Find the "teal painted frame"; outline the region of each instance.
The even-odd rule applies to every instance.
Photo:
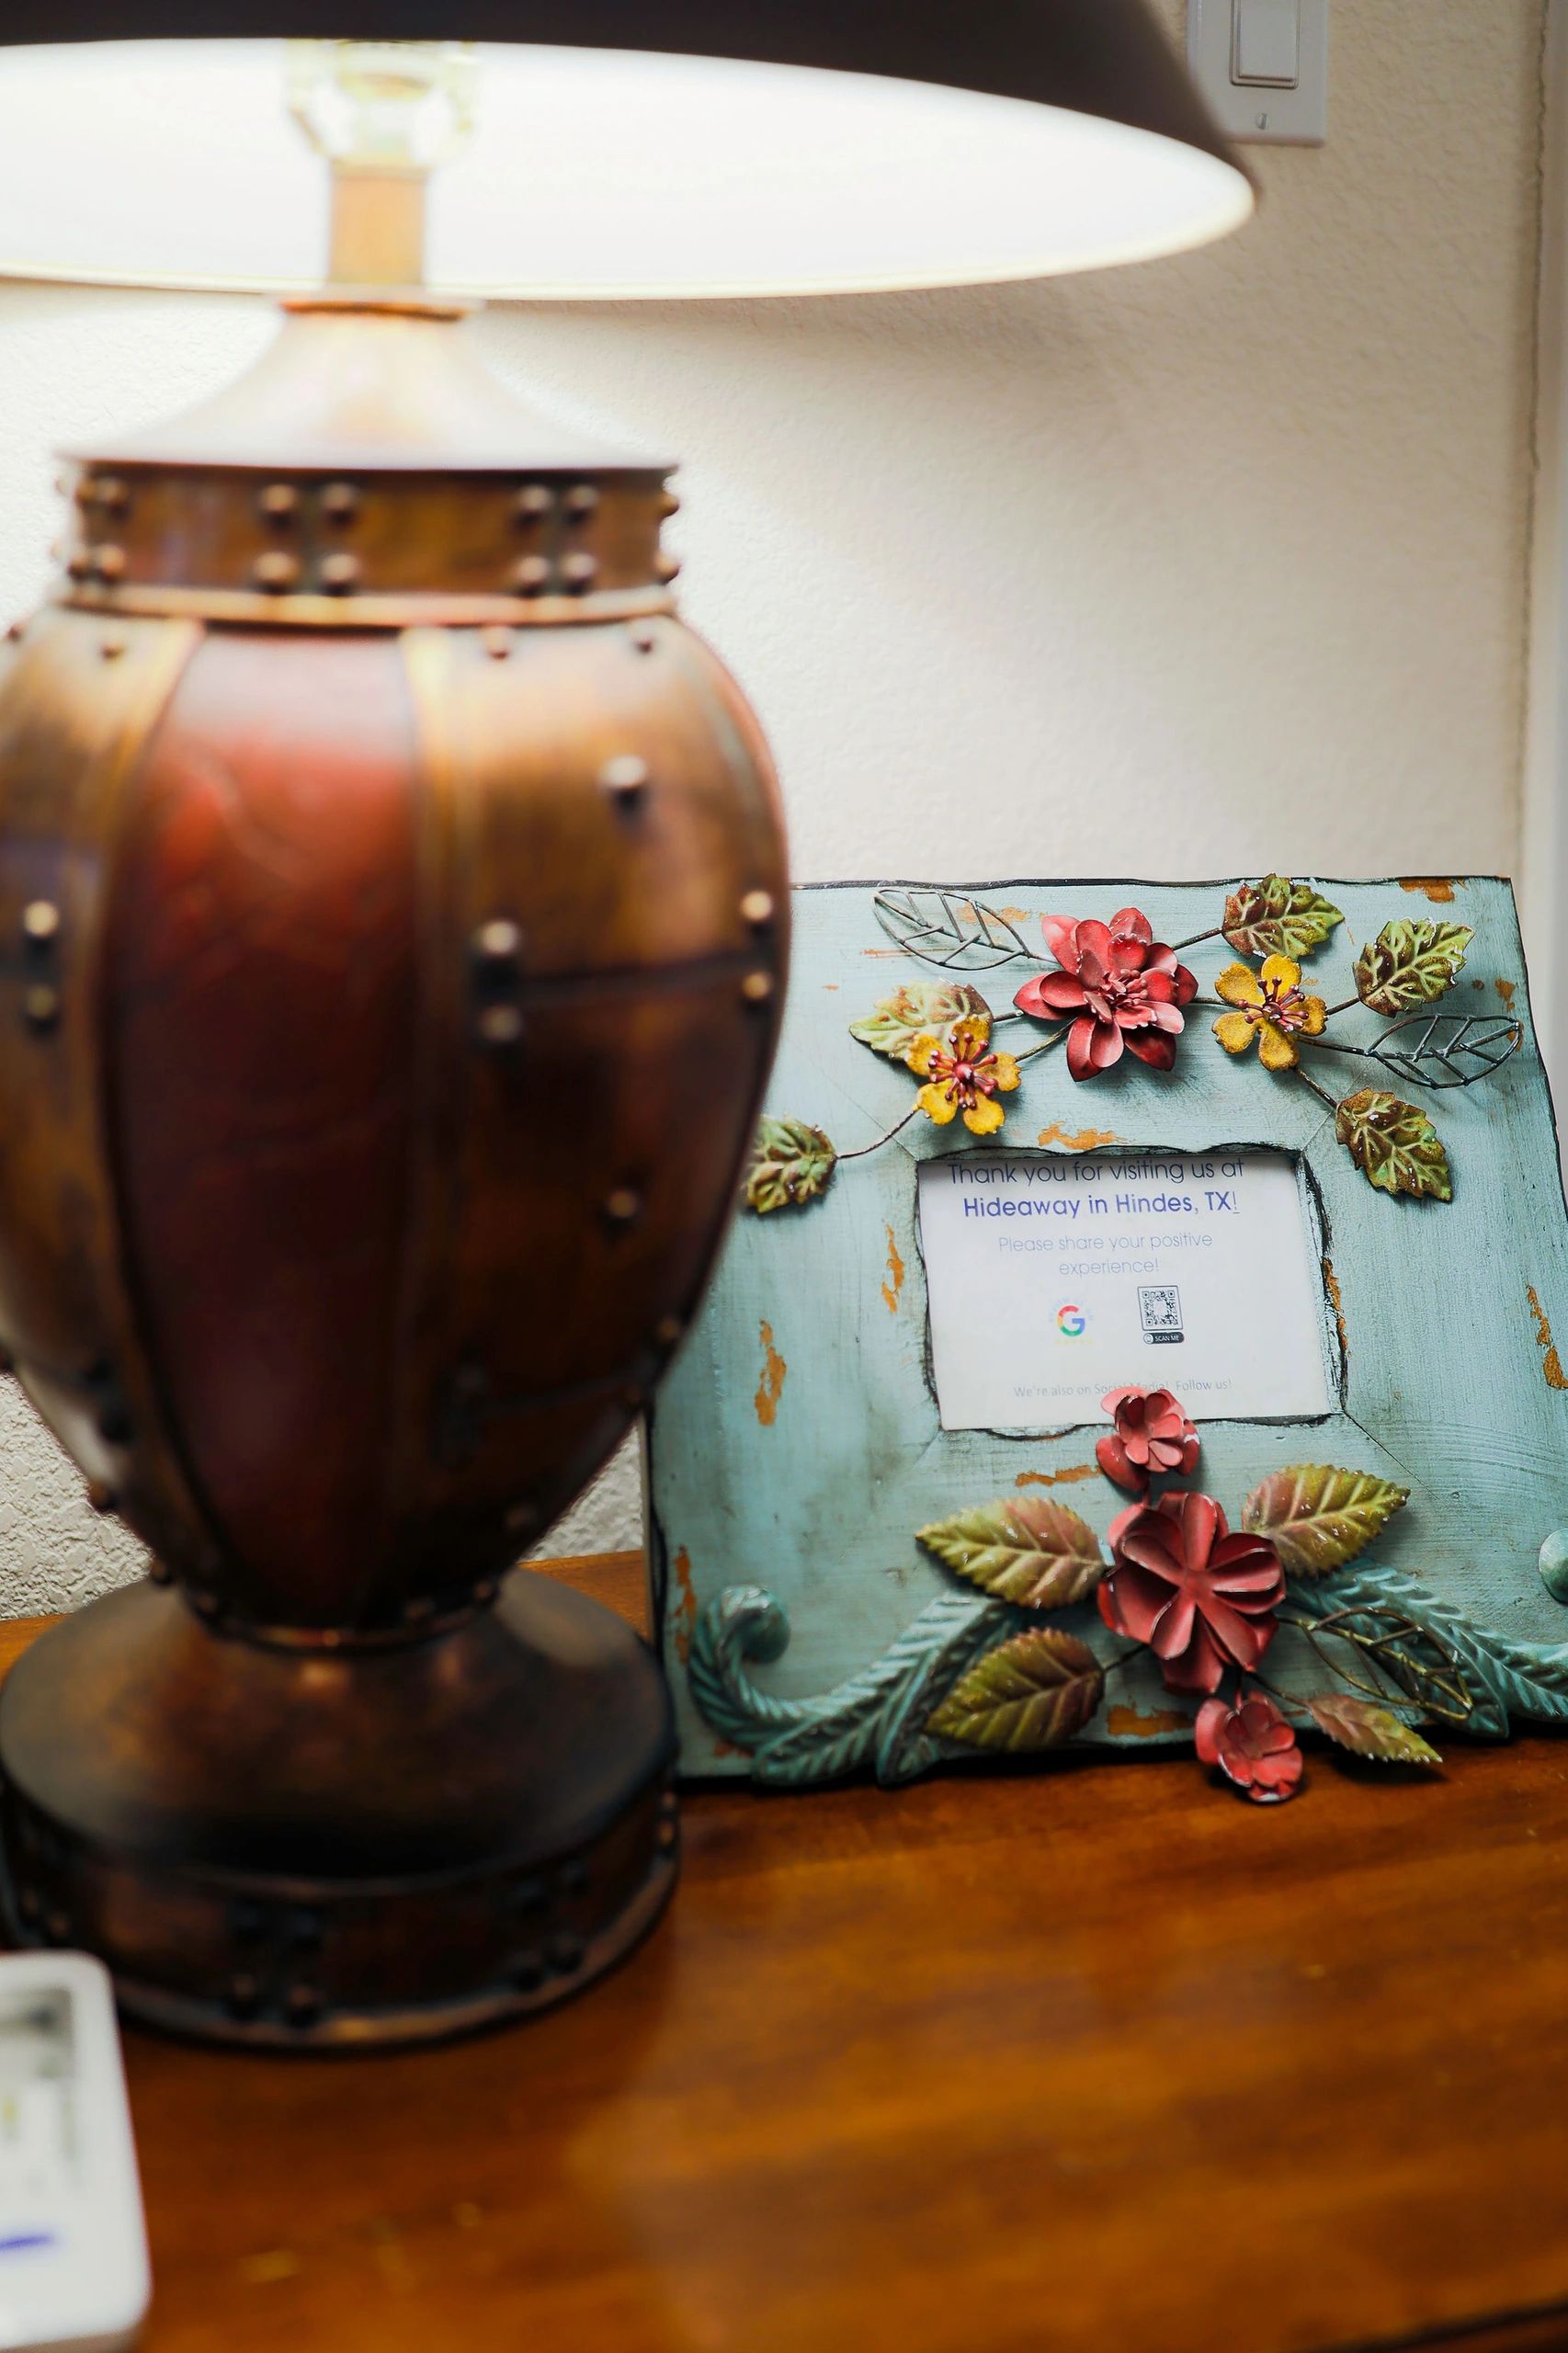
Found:
[[[1413,1594],[1483,1689],[1471,1730],[1501,1733],[1511,1717],[1568,1717],[1568,1614],[1543,1580],[1568,1548],[1568,1388],[1550,1335],[1554,1322],[1568,1339],[1568,1233],[1550,1097],[1529,1021],[1527,976],[1509,884],[1474,877],[1438,884],[1323,881],[1346,920],[1307,965],[1308,985],[1334,1001],[1354,994],[1353,953],[1392,918],[1433,916],[1473,927],[1466,964],[1442,1009],[1513,1013],[1524,1030],[1520,1051],[1479,1085],[1430,1096],[1346,1059],[1343,1086],[1396,1086],[1435,1120],[1454,1171],[1452,1202],[1392,1199],[1374,1190],[1335,1136],[1333,1114],[1300,1083],[1224,1053],[1210,1032],[1213,1007],[1194,1006],[1168,1075],[1134,1062],[1074,1085],[1060,1051],[1026,1066],[998,1146],[1062,1150],[1095,1131],[1128,1151],[1270,1146],[1298,1154],[1324,1239],[1323,1336],[1337,1406],[1310,1421],[1204,1423],[1199,1483],[1231,1509],[1272,1469],[1308,1459],[1376,1472],[1413,1491],[1371,1552],[1335,1580],[1340,1601]],[[825,1197],[797,1210],[737,1218],[712,1287],[650,1416],[650,1541],[654,1624],[676,1694],[684,1772],[804,1785],[864,1767],[892,1782],[967,1752],[924,1731],[937,1697],[1022,1616],[957,1582],[915,1543],[922,1524],[1039,1483],[1103,1530],[1127,1500],[1092,1468],[1101,1422],[1040,1437],[940,1429],[931,1381],[914,1170],[922,1157],[987,1146],[920,1119],[872,1158],[838,1169]],[[790,1003],[767,1108],[822,1127],[845,1154],[872,1141],[909,1108],[915,1080],[852,1039],[848,1027],[901,982],[933,975],[877,927],[870,883],[799,889]],[[942,884],[1004,908],[1033,948],[1042,914],[1104,916],[1131,902],[1174,942],[1218,925],[1230,881],[1176,885],[1116,881]],[[1115,1746],[1190,1739],[1190,1715],[1141,1660],[1080,1739]],[[1303,1642],[1282,1632],[1269,1672],[1289,1689],[1314,1688]],[[1182,952],[1206,998],[1233,953],[1218,937]],[[1001,1013],[1031,966],[967,974]],[[1091,1604],[1053,1617],[1104,1652],[1116,1647]],[[1333,1034],[1369,1041],[1388,1022],[1357,1006]]]

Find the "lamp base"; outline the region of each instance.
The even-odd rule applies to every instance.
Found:
[[[501,2023],[564,2000],[617,1963],[654,1923],[674,1889],[677,1845],[670,1702],[652,1654],[616,1617],[588,1598],[526,1570],[512,1576],[496,1602],[422,1640],[381,1647],[267,1644],[213,1631],[173,1589],[144,1582],[105,1597],[51,1631],[23,1654],[0,1696],[4,1910],[17,1942],[84,1948],[105,1959],[129,2017],[199,2039],[256,2047],[367,2049],[423,2042]]]

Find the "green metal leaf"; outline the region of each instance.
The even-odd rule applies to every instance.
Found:
[[[1407,1499],[1410,1491],[1372,1474],[1326,1465],[1297,1464],[1274,1472],[1251,1493],[1243,1506],[1243,1528],[1272,1542],[1288,1574],[1307,1577],[1320,1576],[1350,1562],[1370,1543]]]
[[[1400,919],[1387,923],[1375,939],[1363,947],[1354,967],[1355,983],[1361,1001],[1376,1013],[1393,1015],[1437,999],[1449,990],[1462,966],[1465,951],[1473,936],[1472,928],[1459,924]]]
[[[990,1652],[967,1672],[928,1720],[927,1730],[934,1734],[983,1749],[1022,1754],[1053,1747],[1071,1738],[1094,1715],[1103,1695],[1104,1674],[1092,1650],[1076,1638],[1054,1628],[1028,1630]]]
[[[822,1130],[802,1121],[765,1115],[760,1121],[752,1161],[745,1177],[744,1198],[747,1206],[759,1214],[801,1205],[824,1193],[836,1164],[836,1150]]]
[[[917,1540],[956,1573],[992,1596],[1018,1605],[1045,1608],[1062,1608],[1085,1599],[1098,1584],[1105,1569],[1098,1539],[1085,1521],[1067,1506],[1044,1497],[1004,1499],[952,1516],[917,1530]]]
[[[1452,1181],[1445,1150],[1430,1121],[1419,1108],[1382,1090],[1362,1089],[1338,1102],[1335,1114],[1335,1133],[1374,1188],[1389,1193],[1452,1200]]]
[[[1223,931],[1228,943],[1241,954],[1262,959],[1279,952],[1298,961],[1312,954],[1344,919],[1340,911],[1310,886],[1271,873],[1258,883],[1243,884],[1226,899]]]
[[[879,1002],[869,1017],[849,1025],[851,1036],[888,1058],[902,1061],[918,1036],[933,1032],[944,1037],[958,1020],[981,1017],[989,1024],[992,1017],[988,1003],[977,990],[962,982],[916,980],[898,987],[892,995]]]
[[[1310,1697],[1305,1703],[1319,1729],[1342,1746],[1357,1754],[1383,1761],[1426,1766],[1440,1766],[1441,1755],[1390,1710],[1370,1699],[1349,1693],[1331,1692]]]

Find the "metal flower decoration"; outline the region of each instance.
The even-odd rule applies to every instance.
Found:
[[[1264,1692],[1255,1691],[1234,1702],[1215,1697],[1204,1702],[1195,1722],[1195,1747],[1200,1763],[1218,1766],[1231,1782],[1256,1802],[1278,1802],[1292,1796],[1301,1778],[1303,1762],[1295,1730],[1273,1700]]]
[[[1257,1803],[1291,1797],[1303,1776],[1295,1726],[1308,1723],[1341,1748],[1390,1764],[1434,1768],[1442,1761],[1415,1726],[1428,1718],[1496,1733],[1506,1725],[1508,1677],[1546,1672],[1568,1687],[1562,1653],[1484,1633],[1406,1580],[1357,1562],[1409,1496],[1372,1472],[1301,1463],[1271,1472],[1245,1499],[1236,1532],[1213,1496],[1177,1489],[1120,1513],[1108,1530],[1110,1559],[1091,1524],[1055,1497],[1011,1495],[956,1511],[916,1530],[915,1540],[950,1573],[957,1586],[931,1603],[885,1657],[820,1699],[781,1698],[754,1686],[744,1662],[778,1658],[789,1631],[774,1600],[762,1587],[732,1586],[707,1606],[694,1631],[688,1670],[696,1704],[718,1733],[751,1753],[756,1779],[799,1786],[869,1765],[892,1782],[966,1753],[1025,1755],[1058,1747],[1085,1731],[1105,1702],[1111,1679],[1152,1656],[1168,1690],[1197,1702],[1190,1725],[1197,1756]],[[1260,1665],[1283,1635],[1329,1679],[1302,1697],[1264,1683]],[[1095,1599],[1106,1626],[1132,1645],[1109,1658],[1049,1615]],[[1174,1398],[1154,1418],[1192,1429]],[[1106,1404],[1119,1417],[1139,1391],[1116,1391]],[[1180,1470],[1190,1469],[1195,1447],[1182,1441]],[[1170,1471],[1150,1458],[1150,1482]]]
[[[1100,1613],[1110,1630],[1147,1645],[1159,1660],[1166,1687],[1175,1691],[1212,1693],[1232,1666],[1256,1672],[1275,1634],[1275,1610],[1285,1595],[1284,1572],[1274,1546],[1263,1536],[1231,1532],[1223,1509],[1211,1496],[1189,1492],[1165,1495],[1153,1506],[1132,1506],[1113,1523],[1109,1536],[1114,1561],[1097,1590]]]
[[[1074,1080],[1084,1081],[1117,1064],[1125,1050],[1156,1071],[1168,1071],[1174,1064],[1176,1040],[1185,1027],[1183,1009],[1197,994],[1197,981],[1166,944],[1155,941],[1149,919],[1133,906],[1114,913],[1108,922],[1046,915],[1042,928],[1058,968],[1026,983],[1015,995],[1015,1007],[1028,1017],[1048,1021],[1072,1017],[1067,1037],[1067,1065]]]
[[[1102,1410],[1111,1415],[1116,1427],[1098,1440],[1096,1451],[1099,1468],[1111,1481],[1141,1497],[1147,1493],[1152,1473],[1190,1472],[1199,1459],[1199,1444],[1196,1427],[1168,1389],[1128,1386],[1108,1392],[1102,1401]]]
[[[947,1125],[960,1114],[965,1127],[977,1135],[992,1134],[1002,1127],[1006,1109],[997,1096],[1016,1091],[1020,1082],[1016,1058],[990,1048],[988,1017],[971,1017],[955,1024],[944,1040],[928,1033],[916,1037],[904,1058],[909,1068],[926,1081],[915,1099],[926,1117],[938,1125]]]
[[[888,886],[872,894],[875,919],[896,949],[939,977],[907,976],[849,1029],[855,1040],[879,1056],[903,1063],[924,1081],[915,1105],[880,1135],[846,1153],[811,1122],[771,1116],[763,1121],[743,1198],[760,1215],[801,1207],[819,1197],[837,1166],[877,1151],[921,1115],[946,1128],[958,1120],[977,1138],[997,1133],[1024,1064],[1064,1044],[1070,1077],[1084,1082],[1132,1058],[1155,1073],[1169,1073],[1199,984],[1179,954],[1214,938],[1259,963],[1232,962],[1210,983],[1221,1012],[1211,1027],[1221,1048],[1238,1057],[1256,1046],[1262,1065],[1312,1089],[1335,1116],[1336,1136],[1376,1190],[1445,1202],[1452,1197],[1452,1176],[1442,1141],[1420,1107],[1376,1087],[1327,1090],[1313,1074],[1302,1049],[1378,1064],[1409,1085],[1436,1089],[1466,1086],[1492,1074],[1517,1050],[1524,1033],[1517,1017],[1426,1011],[1454,984],[1473,934],[1462,924],[1394,918],[1359,949],[1353,966],[1355,994],[1332,1006],[1303,984],[1301,961],[1327,946],[1344,917],[1313,886],[1272,874],[1233,890],[1212,928],[1173,945],[1155,939],[1150,919],[1133,905],[1102,918],[1041,917],[1048,956],[1031,951],[1008,911],[954,888]],[[1043,968],[1016,990],[1011,1011],[997,1015],[967,975],[1030,961]],[[1394,1017],[1376,1037],[1356,1041],[1328,1033],[1336,1017],[1355,1010]],[[1019,1018],[1047,1026],[1039,1041],[1010,1054],[994,1047],[994,1029]]]
[[[1320,1037],[1326,1024],[1325,1000],[1302,990],[1301,965],[1284,954],[1267,957],[1258,974],[1238,961],[1226,969],[1215,982],[1216,994],[1234,1010],[1224,1013],[1212,1024],[1214,1034],[1227,1052],[1240,1055],[1256,1042],[1263,1065],[1278,1072],[1295,1067],[1300,1060],[1296,1036]]]

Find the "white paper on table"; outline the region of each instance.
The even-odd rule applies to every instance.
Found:
[[[1324,1355],[1324,1294],[1296,1164],[1289,1154],[1263,1150],[1218,1154],[1134,1153],[1086,1155],[959,1152],[920,1165],[918,1204],[939,1414],[943,1427],[1048,1430],[1098,1418],[1101,1396],[1119,1386],[1170,1387],[1192,1419],[1310,1416],[1332,1410]]]

